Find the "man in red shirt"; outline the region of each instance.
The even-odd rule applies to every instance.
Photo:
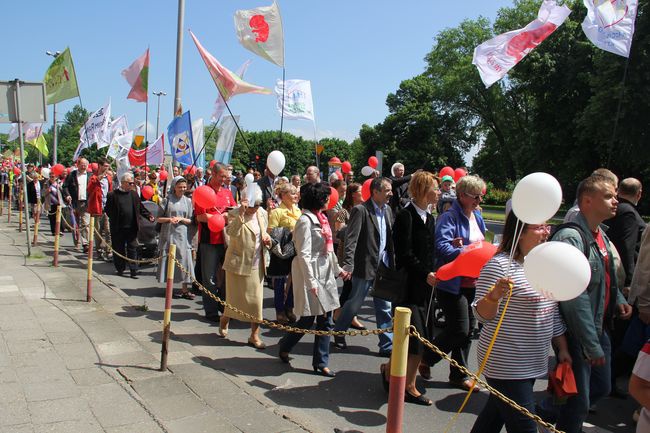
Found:
[[[106,241],[110,242],[110,237],[106,234],[110,232],[108,218],[104,212],[104,208],[108,192],[113,190],[112,179],[108,174],[110,167],[108,160],[104,158],[100,158],[97,162],[98,166],[97,173],[91,176],[88,185],[88,195],[87,208],[88,212],[95,221],[95,227]],[[105,242],[102,242],[97,249],[97,254],[107,260],[109,248]],[[90,234],[94,239],[94,233]]]
[[[224,231],[216,232],[210,231],[207,224],[208,218],[207,214],[223,214],[227,221],[226,211],[230,208],[235,207],[236,203],[230,190],[222,186],[228,174],[225,164],[215,163],[208,184],[215,191],[217,198],[216,206],[209,209],[204,209],[195,204],[194,214],[199,226],[198,234],[199,238],[199,247],[197,260],[199,264],[201,282],[205,288],[225,301],[225,273],[221,270],[225,254],[225,244]],[[202,296],[205,315],[208,320],[218,322],[220,313],[224,310],[217,302],[203,292]]]

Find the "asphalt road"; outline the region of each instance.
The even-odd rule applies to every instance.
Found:
[[[277,343],[283,332],[263,328],[262,337],[268,346],[266,350],[256,350],[246,345],[249,329],[249,324],[231,321],[228,339],[217,337],[217,325],[204,320],[201,296],[192,301],[182,299],[173,301],[172,323],[173,341],[190,342],[193,348],[191,361],[200,362],[238,378],[239,382],[245,382],[243,392],[264,396],[287,409],[314,432],[385,432],[387,397],[382,388],[378,367],[386,360],[377,356],[377,337],[372,336],[348,338],[349,349],[343,351],[331,348],[330,368],[338,373],[335,379],[314,375],[311,368],[312,337],[305,336],[292,354],[291,367],[277,359]],[[448,367],[444,361],[432,368],[432,381],[419,380],[418,387],[435,402],[431,408],[407,404],[404,411],[405,432],[442,432],[465,398],[465,393],[448,385]],[[152,320],[161,321],[164,307],[163,285],[155,280],[155,266],[142,267],[138,280],[116,276],[112,263],[96,261],[94,270],[104,282],[147,304],[149,310],[140,314]],[[599,405],[597,413],[589,419],[593,424],[584,428],[587,433],[612,431],[626,433],[634,432],[629,423],[634,404],[627,400],[608,399]],[[460,414],[450,432],[469,432],[487,397],[485,391],[473,395],[464,411]],[[375,326],[372,302],[368,298],[359,313],[360,320],[370,329]],[[272,290],[265,288],[264,317],[273,320],[275,316]],[[473,343],[470,358],[470,366],[473,371],[478,370],[475,347]],[[538,380],[536,387],[540,400],[544,393],[547,380]],[[63,237],[62,248],[70,248],[70,235]],[[491,230],[500,233],[500,224],[488,224]],[[159,342],[159,333],[151,334],[151,344]],[[123,312],[126,317],[135,313]],[[224,395],[224,405],[229,397]],[[602,430],[594,425],[607,428]]]

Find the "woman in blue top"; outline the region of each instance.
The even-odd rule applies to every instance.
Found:
[[[483,241],[486,227],[482,217],[477,209],[482,199],[485,186],[484,181],[476,176],[463,176],[456,185],[457,198],[448,211],[440,215],[436,224],[435,239],[435,251],[437,268],[456,259],[464,247],[476,242]],[[443,351],[449,353],[462,366],[467,367],[471,341],[470,336],[475,323],[471,308],[475,293],[475,285],[476,279],[460,276],[447,281],[438,281],[436,296],[445,316],[446,327],[432,342]],[[458,368],[450,367],[449,381],[453,385],[467,390],[473,384]],[[431,352],[427,352],[427,356],[420,368],[421,376],[426,379],[430,377],[429,367],[442,359]]]

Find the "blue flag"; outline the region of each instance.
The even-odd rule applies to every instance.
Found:
[[[180,116],[173,119],[168,128],[168,140],[170,147],[170,152],[174,161],[184,166],[192,165],[195,157],[193,140],[192,125],[189,110]]]

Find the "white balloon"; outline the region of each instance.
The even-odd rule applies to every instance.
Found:
[[[254,184],[254,176],[252,173],[248,173],[244,178],[246,185],[251,185],[253,182]]]
[[[513,192],[512,199],[512,209],[517,217],[522,221],[529,224],[540,224],[544,223],[556,214],[560,206],[562,199],[562,190],[560,184],[554,177],[549,174],[541,172],[536,172],[526,176],[518,182]]]
[[[361,170],[361,174],[364,176],[370,176],[374,173],[374,169],[372,167],[368,166],[364,166]]]
[[[591,277],[591,269],[588,261],[583,252],[576,247],[563,242],[550,241],[534,247],[526,257],[524,263],[524,273],[532,288],[548,299],[559,301],[565,301],[573,299],[580,295],[586,289]]]
[[[281,151],[275,150],[268,155],[267,160],[267,166],[272,173],[276,176],[284,169],[286,161],[284,154]]]
[[[50,169],[48,168],[42,168],[41,170],[41,174],[43,178],[49,178],[50,174]]]

